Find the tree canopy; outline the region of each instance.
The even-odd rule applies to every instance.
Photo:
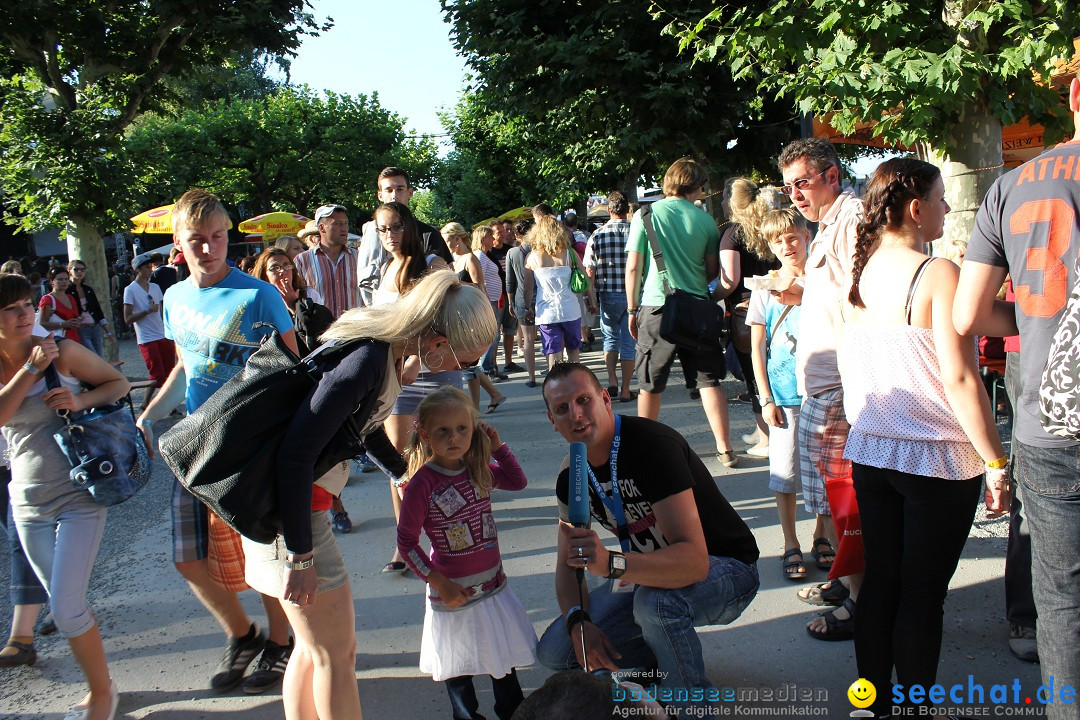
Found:
[[[120,147],[124,132],[141,112],[159,108],[168,97],[163,79],[195,67],[219,64],[241,47],[272,55],[291,56],[304,36],[321,30],[303,0],[239,0],[225,4],[203,0],[158,0],[151,2],[88,0],[21,0],[0,6],[0,59],[0,100],[5,108],[0,120],[0,183],[19,224],[27,230],[76,219],[81,226],[97,225],[125,212],[124,199],[129,169]]]
[[[379,105],[377,96],[327,94],[323,97],[306,87],[283,86],[265,97],[239,100],[218,100],[188,109],[174,117],[146,115],[131,132],[127,144],[144,207],[171,201],[190,186],[210,188],[226,203],[253,214],[273,209],[306,213],[325,203],[340,203],[360,213],[375,206],[375,178],[382,168],[392,164],[407,167],[414,183],[429,184],[435,160],[435,147],[429,140],[407,140],[404,119]]]
[[[968,139],[954,129],[968,119],[974,101],[1006,126],[1024,118],[1047,127],[1048,142],[1060,138],[1068,118],[1059,93],[1046,82],[1057,64],[1073,56],[1072,36],[1080,27],[1078,6],[1069,0],[983,2],[976,0],[949,0],[943,3],[897,0],[867,3],[856,0],[777,0],[767,3],[717,4],[704,0],[652,3],[652,12],[703,65],[728,67],[737,80],[755,84],[761,94],[793,102],[803,112],[821,115],[834,112],[832,123],[840,132],[851,133],[858,122],[876,122],[874,130],[886,143],[908,145],[923,141],[950,154]]]
[[[719,64],[694,65],[690,56],[681,55],[677,39],[662,34],[665,22],[641,13],[635,3],[613,3],[602,0],[552,0],[541,4],[524,0],[445,0],[441,1],[456,45],[476,75],[473,90],[508,123],[521,119],[517,132],[528,146],[532,135],[542,134],[541,142],[531,150],[538,155],[539,178],[594,189],[633,188],[641,177],[655,178],[673,159],[690,154],[707,164],[714,173],[734,173],[767,168],[782,142],[798,132],[794,108],[758,96],[754,84],[735,82],[727,68]]]

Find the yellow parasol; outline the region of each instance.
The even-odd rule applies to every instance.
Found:
[[[172,234],[172,214],[174,203],[149,210],[130,218],[133,225],[131,233],[139,233]]]
[[[287,212],[269,212],[241,222],[238,229],[242,232],[253,234],[262,234],[262,242],[272,242],[282,235],[297,234],[309,222],[309,218],[301,215]]]
[[[524,220],[531,220],[532,218],[531,206],[523,206],[518,208],[508,211],[499,216],[495,219],[502,220],[509,220],[513,221]]]

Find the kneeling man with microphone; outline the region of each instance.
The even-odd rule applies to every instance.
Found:
[[[696,626],[729,624],[739,617],[755,596],[759,586],[756,563],[759,553],[752,533],[717,488],[711,474],[677,431],[654,420],[614,415],[608,394],[588,367],[576,363],[556,364],[544,381],[543,391],[548,416],[556,430],[572,444],[569,465],[561,471],[555,487],[560,510],[556,591],[562,615],[546,630],[536,650],[541,663],[555,671],[582,666],[588,670],[655,667],[664,694],[657,698],[675,708],[712,705]],[[607,549],[590,524],[593,519],[617,537],[622,552]],[[590,594],[581,570],[609,580]]]

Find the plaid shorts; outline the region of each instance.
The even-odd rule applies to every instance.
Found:
[[[179,480],[175,480],[172,501],[172,527],[174,554],[174,562],[188,562],[206,559],[208,555],[209,536],[208,511],[204,504],[184,488]]]
[[[843,390],[838,388],[821,393],[818,397],[807,396],[803,401],[798,422],[799,467],[805,507],[810,513],[826,515],[831,513],[825,490],[825,479],[851,475],[851,462],[843,457],[848,431],[843,405]]]

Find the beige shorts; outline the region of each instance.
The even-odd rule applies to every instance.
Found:
[[[283,537],[279,535],[272,544],[263,544],[242,537],[245,560],[245,579],[248,585],[262,594],[279,599],[283,596],[284,563],[287,553]],[[339,588],[349,580],[343,557],[338,547],[325,511],[314,511],[312,515],[312,546],[318,580],[318,593],[324,593]]]

